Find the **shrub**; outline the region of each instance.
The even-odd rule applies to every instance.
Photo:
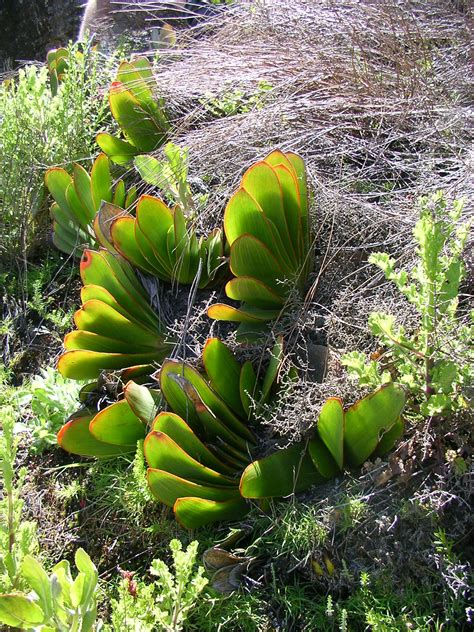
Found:
[[[0,177],[0,256],[9,259],[26,253],[33,242],[35,219],[45,207],[44,168],[58,164],[68,165],[74,160],[87,159],[95,150],[94,135],[106,123],[108,114],[107,102],[101,88],[108,80],[109,66],[103,64],[98,54],[88,48],[84,55],[77,55],[77,47],[72,45],[68,68],[55,95],[51,92],[47,68],[30,65],[20,70],[15,78],[4,81],[0,86],[0,162],[2,166]]]
[[[470,346],[473,332],[474,312],[463,320],[458,317],[459,291],[465,272],[462,255],[469,231],[469,223],[459,224],[463,204],[461,200],[455,201],[451,211],[443,193],[439,190],[433,196],[420,198],[420,217],[414,229],[414,236],[417,247],[417,263],[412,270],[395,270],[395,260],[385,253],[376,253],[368,260],[378,266],[406,299],[413,304],[418,314],[419,327],[411,333],[396,323],[395,315],[376,312],[369,316],[369,329],[378,340],[383,352],[377,360],[367,359],[363,353],[355,351],[345,355],[343,361],[351,373],[359,378],[360,383],[373,386],[385,383],[393,378],[405,385],[420,406],[422,414],[438,414],[464,408],[468,405],[462,390],[472,382],[474,357]]]

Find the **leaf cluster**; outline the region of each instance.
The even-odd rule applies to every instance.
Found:
[[[172,570],[163,560],[154,559],[149,572],[155,579],[150,583],[133,579],[133,574],[124,572],[119,588],[118,599],[112,600],[112,626],[106,626],[105,630],[131,629],[149,632],[160,630],[168,632],[179,632],[183,629],[188,617],[208,582],[204,575],[204,568],[196,565],[198,542],[194,541],[183,551],[181,542],[175,539],[170,542],[173,564]]]
[[[369,329],[382,346],[382,356],[376,360],[368,358],[362,353],[354,351],[344,355],[343,362],[350,372],[358,377],[361,384],[374,386],[385,383],[394,378],[407,387],[420,407],[422,414],[444,414],[468,406],[464,390],[473,378],[472,336],[474,331],[474,311],[464,320],[458,316],[460,286],[465,273],[462,255],[470,227],[468,223],[460,223],[463,200],[454,201],[451,211],[443,192],[439,191],[430,197],[420,198],[420,216],[414,230],[417,262],[413,269],[397,269],[395,260],[385,253],[376,253],[368,259],[383,271],[386,279],[394,283],[398,290],[414,307],[418,315],[418,328],[411,333],[397,323],[395,315],[377,312],[371,314],[368,321]]]

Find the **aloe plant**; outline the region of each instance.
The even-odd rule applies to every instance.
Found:
[[[130,380],[123,389],[123,399],[112,404],[99,412],[88,409],[83,409],[71,417],[58,433],[58,444],[65,450],[71,453],[86,457],[107,458],[132,453],[136,450],[137,442],[144,439],[149,428],[161,407],[161,393],[153,389],[149,389]]]
[[[78,329],[66,335],[64,342],[66,352],[59,358],[58,369],[63,376],[78,380],[96,378],[103,369],[120,369],[142,365],[150,366],[163,360],[170,351],[170,345],[165,339],[164,328],[157,315],[150,307],[148,298],[129,263],[101,248],[98,252],[88,250],[84,251],[80,267],[81,276],[84,286],[81,291],[82,305],[73,318]]]
[[[400,416],[404,407],[406,398],[404,389],[396,384],[390,382],[354,404],[345,410],[342,401],[338,398],[329,398],[322,408],[311,439],[276,452],[247,466],[242,475],[240,483],[240,492],[243,497],[256,499],[288,495],[305,489],[311,485],[324,482],[342,472],[345,467],[356,467],[361,465],[371,456],[385,453],[391,449],[403,433],[403,423]]]
[[[139,57],[132,61],[122,63],[119,67],[116,79],[111,85],[109,92],[109,100],[111,113],[121,129],[125,140],[106,133],[100,133],[97,137],[97,142],[102,150],[114,162],[121,165],[126,165],[138,154],[151,152],[159,147],[166,141],[169,124],[165,113],[163,100],[157,97],[155,93],[157,88],[150,62],[145,57]]]
[[[54,231],[53,241],[57,248],[68,254],[80,252],[84,247],[96,246],[98,240],[93,228],[93,223],[102,203],[107,202],[113,203],[119,207],[128,208],[135,202],[137,195],[134,186],[127,193],[124,181],[120,180],[114,185],[110,169],[110,163],[106,155],[102,153],[95,159],[90,175],[80,164],[74,163],[72,176],[64,169],[57,167],[51,168],[46,172],[45,181],[47,187],[55,201],[51,208]]]
[[[240,364],[228,347],[217,338],[207,340],[202,354],[203,374],[184,362],[169,360],[164,362],[159,374],[160,390],[174,413],[161,412],[156,418],[144,443],[144,454],[149,466],[148,479],[150,489],[155,498],[172,507],[178,520],[183,526],[194,528],[215,520],[228,520],[240,518],[249,509],[239,493],[239,477],[242,470],[250,461],[257,442],[256,436],[249,426],[253,419],[254,406],[270,400],[280,371],[283,354],[282,339],[277,341],[263,379],[259,379],[250,361]]]
[[[310,231],[308,215],[308,197],[304,162],[297,154],[274,151],[263,160],[250,167],[243,176],[240,186],[227,205],[224,217],[224,229],[227,240],[230,245],[230,268],[234,278],[226,284],[226,293],[229,298],[243,302],[239,309],[223,304],[217,304],[209,307],[208,314],[213,319],[239,322],[238,335],[242,337],[254,337],[284,310],[295,286],[302,292],[310,266]]]
[[[236,425],[236,419],[229,416],[230,409],[219,408],[214,400],[215,393],[209,393],[193,373],[186,373],[186,367],[174,366],[172,370],[163,366],[160,382],[172,380],[174,395],[164,394],[175,410],[182,409],[187,402],[187,423],[178,414],[162,412],[156,417],[144,444],[144,453],[149,466],[147,477],[150,489],[155,498],[173,508],[177,520],[186,528],[196,528],[213,521],[238,520],[250,509],[246,499],[255,499],[286,496],[306,489],[334,477],[346,467],[360,465],[373,453],[389,451],[404,430],[400,415],[405,403],[405,394],[402,388],[393,384],[386,385],[344,411],[341,400],[330,398],[322,408],[312,439],[276,452],[260,461],[250,462],[255,445],[244,431],[249,427]],[[223,375],[221,385],[228,384],[227,400],[237,402],[228,380]],[[214,368],[220,368],[223,356]]]
[[[174,281],[184,284],[190,284],[199,277],[199,287],[203,288],[216,279],[224,261],[224,242],[221,230],[215,230],[208,237],[198,239],[194,231],[186,226],[186,220],[180,207],[170,208],[161,200],[155,197],[144,195],[139,200],[136,211],[136,217],[122,214],[112,222],[110,230],[112,246],[137,268],[166,281]]]

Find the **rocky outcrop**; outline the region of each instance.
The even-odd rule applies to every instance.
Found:
[[[23,60],[44,60],[47,50],[67,43],[69,39],[75,39],[78,33],[84,0],[1,0],[0,5],[0,32],[2,36],[0,40],[0,64],[16,66]]]

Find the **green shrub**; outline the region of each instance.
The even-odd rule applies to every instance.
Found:
[[[121,571],[123,578],[119,588],[118,599],[112,601],[112,626],[106,626],[106,630],[140,630],[140,632],[153,632],[157,630],[165,632],[179,632],[183,629],[189,614],[195,606],[208,581],[204,576],[204,568],[200,566],[195,568],[198,545],[197,541],[192,542],[183,552],[181,542],[175,539],[170,542],[174,572],[170,570],[163,560],[154,559],[149,572],[157,579],[151,583],[133,580],[133,573]]]
[[[25,429],[31,436],[32,440],[30,448],[32,452],[38,453],[51,446],[56,445],[56,436],[64,421],[77,407],[77,401],[81,385],[76,382],[63,377],[54,369],[49,367],[41,370],[39,375],[35,376],[29,385],[18,392],[18,402],[22,408],[26,406],[26,411],[28,418],[23,425]]]
[[[45,208],[44,172],[47,167],[59,164],[67,166],[74,160],[87,159],[95,150],[95,135],[99,128],[104,126],[108,116],[108,107],[106,95],[102,93],[102,86],[109,82],[109,65],[103,64],[98,54],[87,49],[84,55],[70,54],[68,69],[63,78],[56,95],[52,94],[47,68],[30,65],[20,70],[15,78],[3,82],[0,86],[0,157],[0,235],[0,257],[10,259],[25,254],[32,243],[34,234],[34,221]],[[77,52],[76,46],[71,46],[71,52]]]
[[[384,272],[386,279],[394,283],[399,291],[415,308],[419,317],[418,328],[412,332],[397,324],[395,315],[376,312],[369,316],[369,329],[378,340],[384,352],[378,360],[368,359],[362,352],[354,351],[345,355],[343,361],[350,373],[358,377],[360,384],[373,387],[395,379],[408,388],[423,414],[442,414],[469,406],[462,389],[472,383],[474,360],[472,349],[474,312],[462,319],[458,313],[460,285],[466,273],[462,257],[469,230],[469,223],[460,224],[463,201],[455,200],[451,211],[443,193],[439,190],[433,196],[420,198],[420,217],[414,229],[417,258],[416,266],[410,270],[395,270],[395,260],[385,253],[375,253],[368,259]]]

